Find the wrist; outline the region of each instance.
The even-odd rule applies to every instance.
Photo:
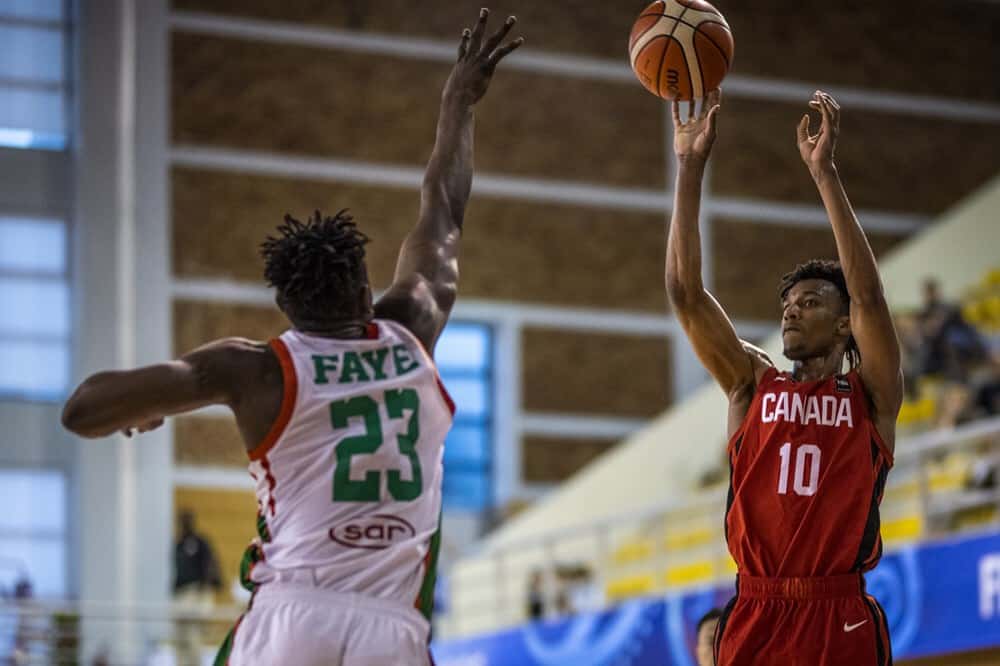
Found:
[[[698,157],[691,155],[677,156],[677,161],[678,171],[685,173],[699,176],[704,173],[708,159],[702,157]]]
[[[442,94],[442,108],[454,111],[471,111],[475,101],[471,98],[471,95],[456,91],[445,89]]]
[[[810,174],[817,185],[822,184],[822,182],[838,177],[837,167],[832,160],[818,164],[810,164],[809,167]]]

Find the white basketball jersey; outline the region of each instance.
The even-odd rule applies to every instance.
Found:
[[[432,604],[441,512],[444,439],[451,426],[454,407],[439,380],[433,361],[413,334],[396,322],[378,319],[370,326],[369,339],[336,339],[311,336],[290,329],[270,344],[281,362],[285,389],[280,415],[264,442],[251,452],[250,473],[256,483],[259,535],[245,555],[240,575],[249,589],[280,578],[288,570],[312,569],[316,585],[334,592],[352,593],[414,606],[429,617]]]

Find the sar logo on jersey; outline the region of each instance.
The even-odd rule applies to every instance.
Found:
[[[388,514],[375,514],[370,516],[358,518],[332,528],[328,532],[329,538],[333,541],[346,547],[379,550],[387,548],[394,544],[415,537],[415,529],[409,522],[402,518]]]

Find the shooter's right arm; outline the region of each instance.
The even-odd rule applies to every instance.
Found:
[[[213,404],[234,405],[239,399],[240,387],[246,383],[245,359],[255,348],[255,344],[247,340],[232,338],[214,342],[197,349],[176,360],[129,370],[99,372],[89,377],[76,389],[65,405],[62,416],[63,426],[80,436],[88,438],[105,437],[121,430],[130,435],[133,430],[144,432],[158,427],[166,417]]]
[[[756,382],[756,374],[763,362],[758,355],[749,354],[728,317],[714,297],[705,289],[701,274],[701,242],[699,230],[699,218],[702,181],[708,156],[715,138],[715,119],[718,112],[719,95],[717,91],[710,94],[697,118],[690,116],[687,122],[681,122],[678,103],[674,102],[675,148],[677,155],[678,170],[675,187],[675,198],[668,238],[666,261],[666,287],[674,312],[700,360],[728,396],[752,390]]]

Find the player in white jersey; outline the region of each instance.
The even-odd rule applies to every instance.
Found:
[[[292,328],[268,343],[233,338],[214,341],[171,362],[130,370],[97,373],[82,383],[64,407],[63,425],[84,437],[103,437],[121,430],[129,435],[158,427],[166,417],[215,403],[231,407],[247,449],[258,502],[258,535],[244,557],[240,575],[254,597],[220,649],[216,664],[372,665],[429,664],[428,637],[440,524],[443,446],[454,408],[439,380],[431,354],[456,298],[458,248],[472,179],[473,107],[484,96],[497,63],[524,41],[502,43],[515,20],[511,16],[493,36],[485,37],[488,10],[483,9],[476,27],[463,33],[457,61],[444,87],[435,145],[424,178],[419,219],[402,246],[393,284],[373,306],[364,258],[367,239],[344,211],[326,219],[318,213],[305,224],[290,218],[262,245],[266,278]]]

